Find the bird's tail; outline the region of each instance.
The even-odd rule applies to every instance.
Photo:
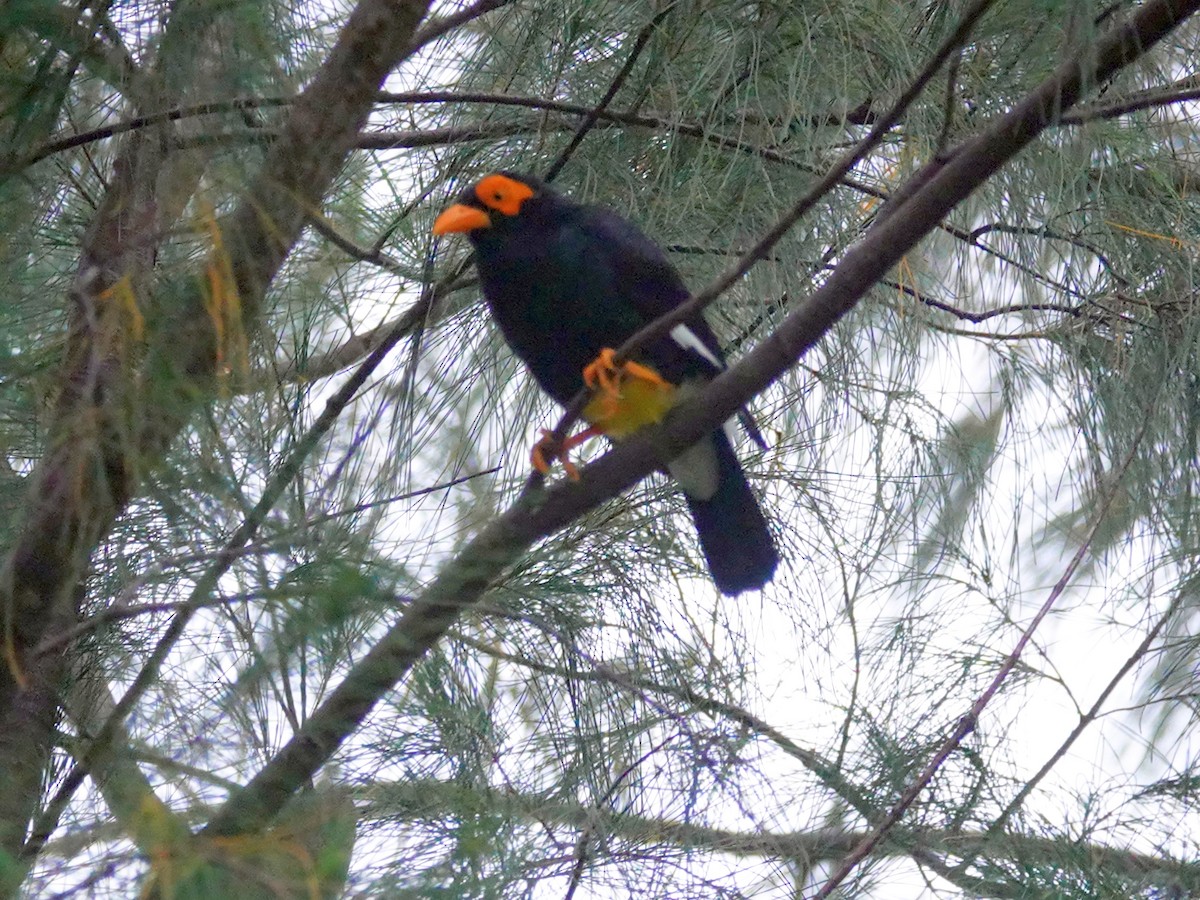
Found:
[[[685,494],[699,536],[700,544],[715,583],[723,594],[732,595],[760,588],[770,581],[778,562],[778,556],[765,518],[751,489],[725,430],[720,428],[710,436],[717,456],[718,487],[713,497],[704,500]]]

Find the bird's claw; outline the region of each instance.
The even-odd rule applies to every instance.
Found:
[[[570,451],[592,437],[599,433],[595,428],[588,428],[573,436],[561,441],[557,439],[550,429],[542,429],[540,438],[531,451],[531,461],[534,468],[543,475],[548,474],[552,466],[552,461],[557,457],[561,462],[564,470],[570,479],[578,481],[580,477],[578,467],[568,459]]]
[[[595,360],[583,369],[583,381],[588,388],[610,396],[620,397],[620,384],[627,378],[635,378],[660,387],[670,386],[659,374],[652,369],[632,361],[618,362],[615,358],[615,349],[603,347]]]

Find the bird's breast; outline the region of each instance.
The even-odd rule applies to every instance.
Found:
[[[534,248],[527,248],[519,264],[513,264],[511,255],[504,265],[480,265],[484,294],[494,318],[509,345],[526,364],[543,389],[561,403],[567,403],[582,387],[582,370],[606,346],[618,346],[626,336],[625,329],[613,328],[606,318],[608,305],[594,296],[575,271],[533,252]]]

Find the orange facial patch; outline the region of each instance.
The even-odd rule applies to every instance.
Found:
[[[528,185],[506,176],[497,173],[483,178],[475,187],[475,193],[480,202],[489,208],[508,216],[514,216],[519,213],[522,203],[534,195],[533,189]]]

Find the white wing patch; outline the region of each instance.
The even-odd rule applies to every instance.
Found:
[[[672,339],[684,349],[694,351],[719,370],[723,370],[724,366],[719,359],[699,338],[693,331],[684,324],[680,323],[674,326],[669,333]]]

